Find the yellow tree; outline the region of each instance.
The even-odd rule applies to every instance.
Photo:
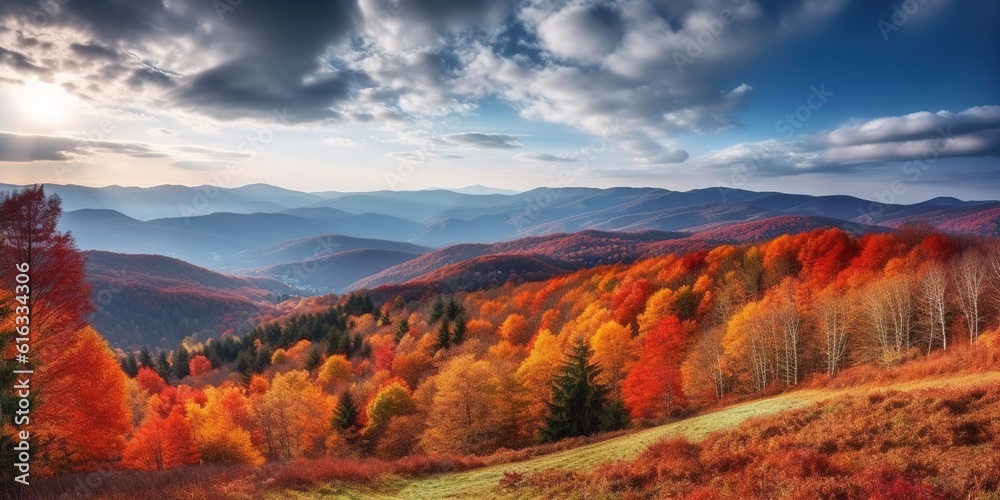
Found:
[[[304,370],[295,370],[276,375],[267,390],[262,394],[254,396],[251,406],[255,423],[262,434],[268,457],[280,459],[289,459],[301,456],[314,456],[322,451],[324,440],[330,433],[333,412],[335,407],[335,398],[323,392],[319,386],[309,379],[309,374]]]
[[[247,418],[249,400],[237,387],[229,385],[217,388],[211,386],[205,390],[207,400],[203,406],[191,401],[186,407],[202,459],[206,462],[219,462],[260,464],[264,461],[262,456],[253,446],[250,432],[239,422]]]
[[[597,380],[610,388],[613,398],[620,399],[621,382],[624,378],[630,365],[637,357],[636,341],[632,337],[631,329],[612,320],[601,325],[591,340],[591,346],[594,352],[593,360],[603,369]]]
[[[367,424],[363,430],[363,434],[373,440],[377,441],[385,431],[393,418],[412,414],[416,409],[412,393],[406,383],[398,378],[393,378],[386,381],[366,405]]]
[[[452,452],[472,454],[484,454],[502,447],[515,447],[527,442],[528,434],[522,423],[524,400],[522,390],[510,373],[503,373],[489,361],[476,359],[471,353],[454,357],[442,369],[436,380],[437,389],[428,415],[428,426],[421,440],[422,446],[426,451],[441,453]]]
[[[533,428],[539,428],[548,410],[547,404],[551,399],[552,395],[551,380],[558,371],[563,356],[558,339],[550,330],[542,330],[536,338],[533,349],[529,355],[521,364],[516,373],[517,379],[525,389],[529,403],[528,412]]]

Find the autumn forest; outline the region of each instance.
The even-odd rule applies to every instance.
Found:
[[[61,478],[113,472],[189,470],[266,471],[269,463],[338,470],[315,481],[353,480],[347,470],[379,468],[379,473],[417,475],[505,462],[681,420],[732,404],[784,393],[799,387],[847,386],[888,376],[918,378],[926,371],[994,370],[1000,353],[1000,252],[994,242],[949,235],[918,226],[856,236],[835,228],[785,235],[755,244],[725,245],[684,254],[666,254],[627,264],[602,265],[538,281],[522,281],[474,291],[424,292],[416,298],[383,290],[290,299],[248,332],[209,339],[188,338],[174,349],[114,350],[84,319],[92,309],[83,275],[83,260],[71,237],[56,230],[60,202],[37,187],[5,194],[0,205],[4,284],[17,261],[31,262],[33,365],[30,425],[12,418],[18,402],[10,388],[3,391],[3,458],[11,461],[19,428],[31,428],[32,472],[56,491],[69,487]],[[15,295],[10,289],[5,298],[3,387],[14,387]],[[283,481],[252,485],[251,490],[302,485],[286,477]],[[671,444],[674,455],[693,456],[688,444]],[[975,432],[998,432],[995,419]],[[288,469],[254,474],[288,475]],[[7,461],[3,474],[16,469]]]

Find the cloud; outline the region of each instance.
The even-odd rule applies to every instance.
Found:
[[[523,153],[515,155],[515,157],[521,160],[539,162],[553,162],[572,163],[577,161],[575,159],[563,156],[559,156],[543,153]]]
[[[198,171],[222,170],[229,166],[230,162],[215,160],[180,160],[169,163],[169,166],[183,170]]]
[[[431,151],[419,150],[421,151],[399,152],[394,152],[386,153],[385,157],[396,160],[410,162],[418,164],[429,159],[439,159],[450,160],[461,159],[465,158],[462,156],[435,151]]]
[[[160,120],[153,116],[134,110],[113,108],[101,107],[94,107],[96,108],[91,108],[92,112],[102,116],[124,121],[140,121],[159,122]]]
[[[767,176],[793,175],[805,173],[857,171],[869,165],[903,162],[920,162],[925,165],[942,158],[985,157],[1000,157],[1000,106],[981,106],[954,113],[948,111],[920,112],[894,117],[884,117],[861,123],[848,124],[832,130],[811,135],[796,137],[786,141],[774,140],[737,144],[711,152],[696,159],[694,163],[703,168],[718,168],[750,163],[754,165],[754,173]]]
[[[182,132],[178,130],[160,127],[161,128],[151,128],[147,130],[147,134],[155,136],[177,136],[182,135]]]
[[[684,133],[709,134],[742,126],[738,113],[751,87],[739,81],[740,69],[774,45],[789,43],[792,36],[839,13],[844,2],[807,0],[712,0],[669,2],[650,0],[583,0],[576,2],[493,0],[446,1],[442,0],[303,0],[293,10],[278,2],[243,2],[229,10],[216,12],[211,1],[185,0],[124,5],[118,0],[67,1],[48,22],[43,42],[13,35],[31,30],[23,23],[37,7],[37,0],[10,0],[0,5],[0,22],[11,30],[0,34],[0,45],[19,48],[0,51],[0,67],[13,66],[22,75],[65,75],[78,96],[97,107],[114,108],[127,101],[138,115],[168,115],[183,123],[201,123],[215,131],[228,122],[271,122],[275,109],[287,111],[291,125],[357,123],[404,129],[430,118],[473,113],[486,101],[503,103],[527,119],[566,125],[596,136],[606,136],[610,126],[621,130],[618,135],[647,139],[663,146],[660,151],[644,151],[633,159],[648,163],[682,161],[683,152],[673,144]],[[468,147],[506,149],[522,147],[518,140],[499,134],[464,133],[441,137],[450,144]],[[731,18],[694,57],[686,54],[694,40]]]
[[[0,132],[0,162],[68,161],[102,152],[119,154],[137,158],[163,158],[169,156],[143,143],[103,141],[91,141],[65,136],[25,135],[6,132]]]
[[[321,144],[342,148],[355,148],[362,147],[360,143],[354,140],[349,138],[332,137],[323,140]]]
[[[919,140],[933,138],[939,135],[962,135],[992,129],[1000,128],[1000,106],[978,106],[956,113],[945,111],[932,112],[924,111],[896,117],[884,117],[857,124],[846,125],[824,134],[819,134],[811,139],[820,145],[839,146],[854,146],[868,144]]]
[[[198,154],[208,158],[227,160],[250,158],[252,154],[227,151],[223,151],[207,148],[195,146],[174,146],[172,149],[180,152]]]
[[[97,44],[89,44],[71,43],[70,48],[74,54],[84,57],[96,59],[103,59],[112,62],[117,62],[123,58],[115,49]]]
[[[495,133],[464,132],[442,135],[442,140],[450,143],[477,148],[494,149],[510,149],[524,147],[515,136]]]

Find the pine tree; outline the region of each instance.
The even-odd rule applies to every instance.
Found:
[[[608,388],[596,381],[601,369],[591,361],[592,351],[586,343],[581,340],[571,350],[566,361],[553,380],[553,401],[548,404],[550,412],[541,434],[542,442],[552,442],[568,437],[594,434],[602,429],[601,423],[607,403]]]
[[[459,313],[455,319],[455,323],[452,340],[455,345],[459,345],[463,343],[465,339],[465,335],[467,330],[467,325],[464,314],[464,310]]]
[[[303,366],[307,371],[311,371],[320,366],[322,362],[322,354],[315,348],[310,351],[308,356]]]
[[[14,450],[13,429],[15,412],[18,406],[18,400],[12,391],[17,379],[14,370],[21,369],[25,365],[19,365],[12,359],[0,359],[0,431],[0,479],[7,484],[13,484],[13,478],[17,474],[14,466],[16,454]],[[0,335],[0,354],[4,353],[10,343],[15,337],[15,331],[2,331]],[[10,314],[10,309],[0,309],[0,320],[6,319]],[[29,397],[29,401],[33,401],[33,397]]]
[[[409,331],[410,327],[408,320],[404,318],[399,322],[396,333],[396,341],[397,343],[401,341]]]
[[[139,369],[139,364],[136,358],[135,353],[130,351],[127,355],[120,360],[122,369],[130,378],[134,378],[137,374]]]
[[[432,311],[429,319],[429,323],[433,324],[444,317],[445,309],[445,305],[441,296],[439,296],[435,302],[432,307]]]
[[[154,368],[154,363],[153,358],[148,348],[145,346],[141,348],[138,359],[138,363],[140,367],[145,367]]]
[[[334,415],[333,424],[334,428],[342,433],[359,427],[358,414],[358,408],[350,391],[345,391],[341,397]]]
[[[439,349],[447,349],[451,344],[451,335],[449,325],[447,321],[442,321],[441,325],[438,330],[437,347]]]
[[[174,376],[179,380],[189,375],[190,371],[189,367],[190,355],[188,351],[181,345],[175,353],[173,357],[172,371]]]
[[[166,351],[162,351],[157,359],[157,360],[155,369],[158,373],[164,380],[169,379],[172,373],[172,368],[169,362],[168,355]]]

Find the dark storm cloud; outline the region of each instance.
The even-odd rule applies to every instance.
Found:
[[[93,59],[101,59],[112,62],[120,61],[121,56],[115,49],[97,44],[86,44],[72,43],[70,47],[74,54]]]
[[[351,1],[314,1],[291,5],[277,2],[244,2],[225,15],[221,28],[242,42],[241,53],[219,65],[184,79],[174,96],[176,105],[205,113],[218,119],[235,119],[243,117],[265,118],[272,115],[275,109],[287,111],[293,121],[302,122],[343,119],[341,113],[332,108],[339,102],[347,100],[355,89],[372,85],[364,74],[321,66],[321,58],[331,45],[344,42],[352,34],[361,18],[356,3]]]

